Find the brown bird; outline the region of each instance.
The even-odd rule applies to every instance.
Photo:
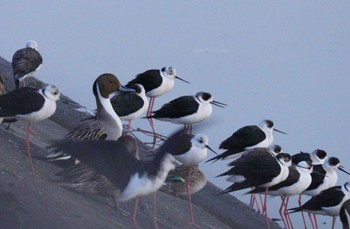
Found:
[[[41,66],[43,62],[43,59],[41,55],[37,50],[38,45],[36,41],[30,40],[27,43],[25,48],[20,49],[15,52],[12,58],[12,66],[14,79],[16,86],[16,88],[19,88],[19,83],[22,82],[24,87],[25,85],[24,79],[26,78],[33,75]]]

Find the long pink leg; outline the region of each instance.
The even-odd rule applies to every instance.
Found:
[[[249,204],[253,209],[254,207],[254,203],[256,204],[257,212],[260,213],[260,208],[258,204],[257,197],[256,199],[256,195],[257,194],[253,193],[252,192],[250,200],[250,204]],[[261,203],[262,205],[263,203],[260,193],[259,195]],[[253,188],[252,189],[253,191]]]
[[[311,213],[308,213],[309,218],[313,229],[317,228],[317,226],[315,226],[313,218]],[[306,228],[306,227],[305,226],[305,228]]]
[[[304,227],[306,229],[307,227],[305,218],[304,213],[305,212],[301,211],[302,219],[303,219]],[[298,203],[300,208],[302,205],[302,194],[299,194]]]
[[[129,120],[128,123],[128,132],[130,132],[131,128],[131,120]]]
[[[283,196],[281,196],[281,201],[282,201],[279,211],[279,213],[281,217],[283,223],[286,229],[288,229],[288,227],[284,218],[283,211],[284,213],[284,205],[285,197]]]
[[[147,112],[147,117],[150,117],[152,114],[154,103],[155,98],[154,97],[150,97],[149,106]],[[148,120],[152,129],[153,133],[153,147],[154,147],[156,140],[157,137],[156,136],[154,125],[153,119],[152,118],[148,118]]]
[[[265,196],[263,208],[263,213],[265,213],[266,220],[267,226],[268,229],[270,228],[270,227],[267,211],[267,202],[268,188],[266,188],[265,192]]]
[[[155,99],[156,98],[152,97],[150,99],[149,107],[147,112],[147,116],[150,117],[152,115],[153,109]],[[154,129],[154,125],[153,120],[152,118],[149,118],[149,121],[152,129]]]
[[[287,227],[291,228],[295,228],[294,227],[291,220],[290,216],[287,210],[288,209],[289,197],[286,197],[285,208],[285,212],[284,210],[285,217],[289,226]]]
[[[318,229],[317,218],[316,214],[313,214],[315,224],[315,228]]]
[[[150,97],[149,106],[147,112],[147,117],[150,117],[152,114],[154,102],[155,98],[154,97]],[[153,130],[153,120],[152,118],[148,118],[150,124]]]
[[[258,212],[260,213],[260,209],[258,203],[258,201],[256,197],[256,194],[254,194],[255,201]],[[263,206],[263,200],[262,195],[263,194],[259,193],[258,194],[260,201],[261,206]]]
[[[190,165],[189,168],[189,173],[188,178],[186,182],[186,190],[188,195],[189,207],[190,211],[191,223],[192,225],[198,228],[200,228],[200,226],[195,223],[194,220],[192,205],[191,197],[190,192],[191,172],[192,174],[192,165]]]
[[[32,131],[31,127],[31,123],[29,122],[27,127],[26,136],[25,144],[26,146],[27,156],[30,164],[32,176],[33,184],[35,184],[35,174],[34,167],[33,167],[31,155],[30,150],[30,145],[29,136],[31,131]]]
[[[254,202],[253,198],[254,194],[252,193],[250,197],[249,207],[250,206],[252,209],[254,206]],[[251,189],[252,191],[252,188]]]
[[[332,229],[336,228],[335,227],[336,220],[336,216],[333,216]]]
[[[140,229],[140,228],[136,220],[137,209],[138,207],[139,197],[137,197],[135,201],[134,213],[133,214],[132,221],[136,228]]]
[[[251,194],[250,203],[250,205],[253,209],[254,207],[254,202],[256,205],[257,211],[258,213],[262,212],[260,210],[259,204],[258,206],[258,201],[256,197],[256,194],[254,193]],[[263,205],[263,201],[260,193],[258,194],[259,196],[261,205]],[[255,188],[251,188],[252,191]]]

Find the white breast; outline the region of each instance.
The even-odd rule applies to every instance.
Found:
[[[56,101],[48,99],[45,98],[45,102],[43,108],[38,111],[33,112],[29,114],[23,115],[16,115],[16,117],[29,122],[35,122],[43,120],[48,118],[53,115],[56,109]]]
[[[174,79],[171,79],[167,77],[163,77],[163,81],[161,85],[157,88],[147,92],[146,95],[149,97],[156,97],[160,96],[169,91],[174,87]]]

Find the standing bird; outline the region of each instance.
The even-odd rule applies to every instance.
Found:
[[[178,124],[184,124],[184,132],[191,134],[192,124],[200,122],[210,117],[212,113],[212,104],[223,108],[228,105],[214,100],[211,94],[207,92],[199,92],[194,96],[182,96],[171,101],[165,104],[158,110],[153,112],[153,115],[147,117],[150,118],[154,118],[159,120],[164,121],[170,122]]]
[[[323,150],[319,149],[315,149],[312,153],[302,152],[292,155],[292,163],[297,164],[301,161],[309,161],[312,163],[313,167],[313,171],[311,174],[312,181],[309,187],[304,191],[304,195],[305,194],[313,196],[317,195],[321,191],[335,185],[336,183],[330,186],[325,186],[317,191],[315,190],[322,182],[324,180],[326,171],[324,170],[323,165],[325,162],[327,158],[327,153]],[[303,221],[305,228],[307,227],[305,218],[304,213],[302,210],[301,213]],[[302,204],[302,194],[299,194],[298,202],[300,207]],[[311,216],[309,212],[309,217],[311,222],[313,222]],[[314,215],[315,221],[316,223],[316,215]]]
[[[311,175],[313,167],[310,161],[300,161],[297,165],[289,166],[289,170],[288,177],[283,181],[273,186],[269,187],[268,191],[269,195],[276,196],[281,196],[282,201],[279,213],[285,226],[285,228],[289,228],[289,223],[292,229],[293,226],[287,211],[289,199],[290,196],[301,194],[311,183]],[[258,187],[250,192],[248,193],[257,193],[264,192],[264,188]]]
[[[144,87],[140,84],[135,84],[130,87],[136,91],[136,93],[125,94],[113,97],[111,100],[112,105],[114,110],[117,114],[122,120],[126,120],[129,122],[128,125],[128,131],[130,131],[131,127],[131,121],[133,120],[141,117],[148,107],[149,102],[146,96]]]
[[[278,154],[282,152],[282,150],[281,146],[274,144],[275,145],[271,145],[265,150],[255,150],[255,148],[249,149],[242,153],[242,156],[237,158],[228,165],[232,166],[236,166],[235,165],[240,163],[250,157],[267,157],[274,158]],[[256,203],[257,211],[260,212],[260,209],[257,201],[256,196],[254,192],[251,193],[250,204],[249,204],[252,208],[254,207],[254,203]],[[261,196],[259,193],[260,199],[261,200],[262,200]]]
[[[324,215],[328,215],[333,217],[332,229],[335,227],[336,218],[339,214],[342,206],[344,202],[350,199],[350,182],[346,182],[343,186],[334,186],[321,192],[321,193],[313,197],[305,203],[300,207],[293,208],[289,209],[291,213],[302,211],[306,211],[311,213]]]
[[[48,118],[53,115],[56,110],[56,102],[60,97],[60,92],[57,86],[49,85],[41,89],[37,89],[29,87],[25,87],[16,89],[5,94],[0,96],[0,117],[14,117],[28,122],[28,127],[27,127],[25,144],[28,157],[31,167],[32,172],[33,182],[35,182],[35,176],[31,158],[30,149],[29,137],[31,130],[31,123],[43,120]]]
[[[12,66],[15,84],[16,84],[16,88],[19,88],[19,83],[23,81],[23,86],[25,86],[25,81],[24,83],[25,78],[33,75],[41,66],[43,62],[43,60],[41,55],[37,50],[37,46],[38,48],[37,42],[32,40],[29,40],[26,45],[26,47],[15,52],[12,58]]]
[[[350,200],[348,200],[344,202],[340,210],[340,219],[342,223],[343,227],[343,229],[350,229],[349,223],[350,215]]]
[[[291,164],[291,158],[289,154],[283,153],[279,153],[276,157],[272,157],[266,153],[252,153],[252,156],[247,157],[246,159],[234,164],[228,164],[233,167],[224,173],[217,176],[229,176],[226,181],[235,182],[229,187],[222,193],[226,193],[243,189],[257,186],[270,187],[286,179],[288,175],[288,168]],[[269,149],[265,148],[256,148],[255,151],[265,152]]]
[[[93,89],[93,93],[96,99],[97,111],[96,116],[83,120],[66,134],[62,141],[66,141],[99,140],[117,140],[122,134],[122,123],[118,115],[114,111],[110,99],[112,96],[116,96],[125,93],[133,92],[134,91],[121,85],[118,79],[114,74],[106,73],[101,75],[94,81],[92,89]],[[50,154],[45,157],[52,161],[61,161],[57,163],[65,167],[72,165],[76,162],[75,158],[62,152],[54,147],[50,146],[47,148],[51,150]]]
[[[226,180],[234,183],[221,193],[226,193],[230,192],[258,186],[265,188],[265,198],[263,206],[263,212],[266,217],[267,226],[269,227],[269,222],[266,209],[267,198],[268,192],[268,188],[277,184],[283,181],[287,178],[289,171],[288,167],[291,165],[291,155],[284,153],[279,153],[276,157],[272,157],[266,153],[255,153],[259,156],[249,156],[244,160],[240,161],[240,163],[236,164],[230,169],[226,172],[217,176],[229,176]],[[267,148],[256,148],[253,150],[265,152],[270,150]]]
[[[125,86],[130,87],[135,84],[141,84],[144,88],[148,97],[150,97],[149,105],[147,113],[147,117],[151,116],[153,109],[154,101],[156,97],[160,96],[169,91],[174,87],[175,79],[178,79],[184,82],[189,83],[189,82],[177,76],[176,77],[176,72],[175,68],[171,67],[164,67],[160,70],[156,69],[151,69],[139,74]],[[155,133],[153,120],[150,117],[149,120],[153,133],[154,131]]]
[[[322,167],[322,171],[320,168],[317,172],[318,177],[312,176],[313,179],[311,185],[302,193],[309,196],[315,196],[319,194],[322,191],[328,188],[336,185],[338,179],[337,170],[339,170],[349,175],[350,175],[350,173],[345,170],[343,166],[341,166],[340,161],[337,157],[330,157],[321,165]]]
[[[286,133],[273,128],[274,124],[271,120],[263,120],[257,125],[252,125],[243,127],[234,132],[230,137],[225,140],[220,144],[219,149],[227,150],[219,155],[207,161],[211,161],[224,160],[233,157],[239,157],[246,150],[258,147],[269,147],[273,141],[273,136],[272,132],[275,131],[285,134]]]
[[[186,188],[188,196],[189,205],[191,221],[191,224],[197,226],[194,221],[190,189],[191,180],[193,165],[197,165],[203,161],[207,158],[207,152],[209,148],[213,153],[218,154],[208,146],[209,140],[207,136],[202,134],[198,134],[194,136],[186,134],[184,134],[181,141],[176,147],[176,151],[183,152],[175,157],[176,160],[180,161],[183,165],[188,166],[188,169],[186,181]]]
[[[137,225],[136,220],[138,197],[144,196],[156,192],[164,183],[170,170],[174,170],[176,161],[174,157],[184,152],[177,150],[177,146],[183,141],[182,131],[177,131],[164,142],[159,148],[153,160],[147,161],[138,160],[125,149],[125,146],[117,141],[83,141],[75,142],[71,141],[61,142],[54,146],[59,149],[73,155],[86,165],[94,169],[99,173],[107,178],[120,189],[121,194],[118,198],[119,203],[136,198],[133,220],[134,224]],[[157,226],[155,220],[155,226]]]
[[[308,189],[303,192],[302,194],[307,195],[312,197],[317,195],[322,191],[331,187],[335,186],[337,183],[338,178],[337,171],[339,170],[349,175],[350,175],[344,168],[340,163],[339,159],[335,157],[330,157],[321,165],[322,167],[322,171],[319,167],[316,174],[312,173],[312,182],[308,188]],[[309,212],[309,216],[311,223],[317,225],[317,223],[316,214],[313,215],[313,220],[312,218],[310,213]],[[301,201],[300,199],[299,206],[301,206]]]

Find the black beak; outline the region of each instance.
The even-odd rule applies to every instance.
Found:
[[[207,148],[215,154],[218,155],[214,150],[207,145],[206,144],[206,148]]]
[[[349,175],[350,175],[350,173],[345,170],[343,166],[339,166],[339,170]]]
[[[273,130],[280,133],[284,134],[288,134],[284,132],[274,128]]]
[[[212,104],[222,108],[225,108],[225,106],[229,106],[227,104],[223,103],[213,100],[211,103]]]
[[[177,76],[175,76],[175,78],[187,83],[189,84],[191,83]]]

